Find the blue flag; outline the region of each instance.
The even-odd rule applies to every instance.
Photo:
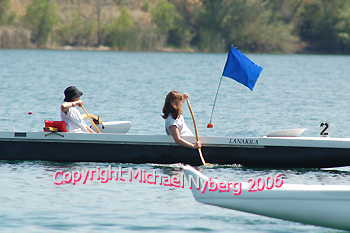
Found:
[[[233,47],[232,45],[231,47],[222,76],[224,76],[233,79],[249,88],[252,91],[259,76],[263,68],[258,65],[252,61],[241,52]]]

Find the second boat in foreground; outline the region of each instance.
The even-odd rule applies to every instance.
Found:
[[[208,181],[220,183],[218,180],[213,180],[202,174],[191,166],[185,166],[184,171],[189,183],[197,183],[191,189],[196,200],[202,203],[241,211],[290,221],[344,230],[350,230],[350,186],[330,185],[311,185],[289,184],[283,184],[280,188],[275,187],[268,190],[249,192],[249,183],[241,183],[242,187],[239,194],[233,192],[234,187],[231,188],[229,192],[223,192],[218,189],[214,189],[212,185],[202,186]],[[220,181],[226,184],[229,182]],[[197,186],[201,186],[198,191]]]

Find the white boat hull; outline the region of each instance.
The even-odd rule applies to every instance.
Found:
[[[126,133],[130,130],[131,126],[131,122],[129,121],[114,121],[110,122],[105,122],[96,125],[102,134],[103,133]]]
[[[241,194],[237,195],[231,192],[209,191],[208,186],[206,190],[198,190],[194,187],[191,189],[196,200],[202,203],[227,208],[270,217],[297,222],[307,224],[345,230],[350,230],[350,186],[328,185],[308,185],[284,184],[279,188],[254,192],[248,192],[250,184],[246,183],[242,183],[242,187]],[[184,171],[188,181],[191,176],[196,180],[199,177],[202,182],[210,179],[190,166],[185,166]]]

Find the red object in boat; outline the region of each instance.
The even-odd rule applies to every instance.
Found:
[[[45,120],[45,127],[49,127],[58,128],[58,131],[61,132],[69,132],[66,130],[65,121],[51,121]],[[44,131],[47,132],[49,131]]]

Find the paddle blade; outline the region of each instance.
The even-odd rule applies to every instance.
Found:
[[[207,126],[207,128],[213,128],[213,124],[210,122]]]

